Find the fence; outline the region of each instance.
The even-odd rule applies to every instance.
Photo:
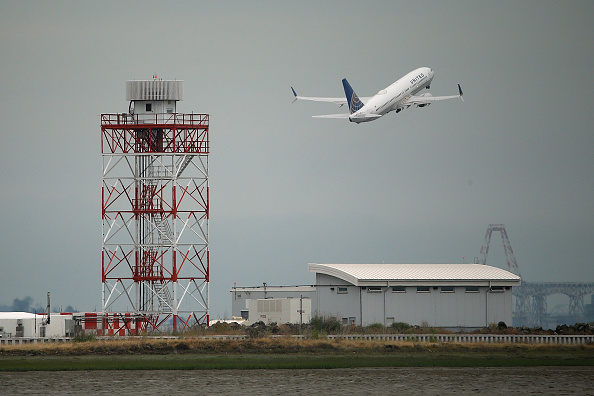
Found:
[[[331,340],[337,339],[352,340],[387,341],[406,342],[449,343],[506,343],[511,344],[515,343],[528,344],[548,344],[571,345],[594,344],[594,335],[500,335],[478,334],[376,334],[372,335],[358,334],[343,334],[339,335],[333,335],[321,336]],[[0,345],[17,345],[35,343],[69,342],[73,339],[69,337],[35,338],[20,337],[13,337],[9,338],[0,338]],[[202,339],[236,340],[250,338],[246,335],[215,335],[211,336],[195,337]],[[112,339],[134,338],[135,337],[96,337],[103,340]],[[294,338],[307,339],[311,337],[304,335],[290,337]],[[161,338],[178,339],[178,337],[148,337],[151,338]],[[275,335],[274,337],[287,337],[282,335]]]
[[[594,335],[501,335],[479,334],[417,334],[413,335],[407,334],[379,334],[375,335],[328,335],[327,339],[366,340],[399,341],[404,342],[408,341],[417,342],[460,343],[513,343],[536,344],[562,344],[573,345],[594,343]]]

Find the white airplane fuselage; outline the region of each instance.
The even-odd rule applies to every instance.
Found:
[[[425,88],[429,88],[434,76],[433,69],[426,67],[421,67],[407,74],[389,86],[379,92],[374,96],[360,109],[349,116],[349,121],[359,123],[373,121],[377,117],[370,117],[370,115],[382,116],[392,111],[399,111],[411,105],[403,105],[410,97]]]
[[[373,121],[392,111],[398,112],[409,107],[425,107],[435,102],[440,101],[459,98],[463,101],[463,94],[460,84],[458,84],[458,95],[434,96],[427,92],[418,94],[423,89],[430,88],[435,73],[430,67],[420,67],[408,73],[386,88],[379,91],[376,95],[369,97],[359,97],[345,77],[342,81],[345,94],[345,98],[329,97],[317,97],[299,96],[293,87],[291,87],[295,100],[304,100],[322,102],[331,102],[341,106],[348,105],[348,113],[336,114],[314,115],[313,118],[328,118],[341,119],[348,118],[350,122],[359,123]]]

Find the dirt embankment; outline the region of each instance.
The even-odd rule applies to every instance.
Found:
[[[515,353],[566,352],[571,351],[590,352],[594,357],[594,345],[511,344],[478,344],[400,342],[332,339],[297,339],[289,337],[266,338],[233,340],[194,338],[164,339],[153,339],[149,338],[97,340],[82,342],[12,345],[0,347],[0,356],[73,356],[96,355],[154,355],[177,354],[235,354],[256,353],[260,354],[291,353],[350,353],[355,352],[385,354],[396,352],[452,352]]]

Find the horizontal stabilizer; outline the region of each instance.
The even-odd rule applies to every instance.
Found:
[[[353,119],[357,118],[374,119],[382,117],[382,115],[380,114],[375,114],[371,113],[373,114],[364,114],[358,115],[355,117],[353,117]]]
[[[342,114],[337,114],[321,115],[317,115],[311,116],[314,118],[336,118],[334,119],[341,118],[349,118],[350,114],[346,113],[340,113]]]
[[[346,98],[341,98],[319,97],[309,97],[299,96],[296,92],[292,86],[291,88],[292,92],[295,98],[293,102],[297,100],[306,100],[310,101],[327,102],[331,102],[342,106],[343,105],[347,103],[347,102]]]

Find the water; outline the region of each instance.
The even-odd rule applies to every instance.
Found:
[[[55,395],[114,394],[170,395],[174,394],[217,395],[230,394],[253,395],[284,395],[304,394],[333,395],[385,394],[396,391],[401,394],[456,395],[493,393],[511,395],[541,394],[568,395],[594,395],[594,367],[518,367],[514,368],[367,368],[320,370],[208,370],[186,371],[90,371],[68,372],[0,372],[0,395],[41,394]]]

